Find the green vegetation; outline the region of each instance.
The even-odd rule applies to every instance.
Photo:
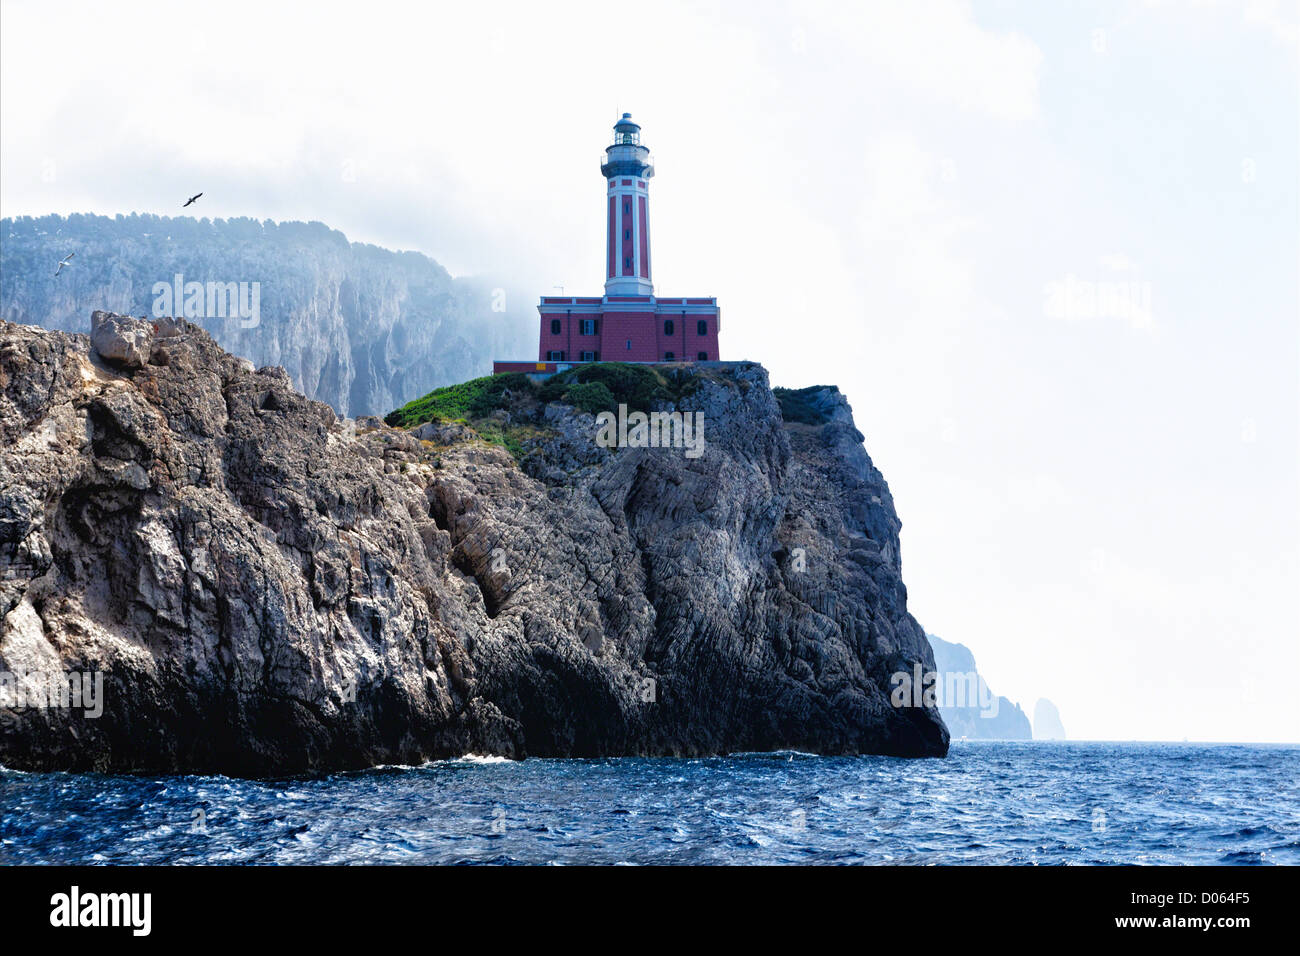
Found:
[[[675,403],[696,390],[702,372],[684,369],[669,369],[624,363],[609,362],[587,364],[553,376],[540,387],[539,396],[544,401],[562,401],[592,412],[616,409],[617,404],[626,404],[630,410],[649,410],[655,401]],[[603,391],[588,386],[603,386]]]
[[[494,411],[508,408],[522,398],[535,396],[538,387],[522,372],[502,375],[486,376],[448,387],[440,388],[389,413],[384,420],[389,426],[409,428],[428,422],[460,422],[470,427],[486,441],[506,448],[517,462],[525,456],[524,441],[542,435],[538,429],[527,426],[508,425],[490,417]]]
[[[564,402],[591,413],[614,409],[621,403],[634,410],[649,410],[654,402],[675,403],[695,391],[704,372],[684,369],[665,369],[621,363],[591,363],[554,375],[539,386],[522,373],[487,376],[435,390],[388,414],[384,421],[391,426],[409,428],[428,421],[458,421],[468,423],[488,416],[495,410],[509,408],[523,398],[532,397],[544,402]]]
[[[513,410],[532,401],[562,402],[587,412],[615,411],[621,402],[633,410],[649,411],[655,402],[675,403],[695,390],[706,373],[701,370],[667,369],[622,363],[588,363],[556,375],[539,385],[522,373],[487,376],[435,390],[389,413],[384,420],[389,426],[411,428],[427,422],[459,422],[475,430],[485,441],[505,447],[518,462],[525,456],[524,442],[550,434],[544,428],[516,422],[504,423],[491,415],[498,410]]]
[[[504,426],[496,420],[486,419],[474,423],[473,428],[485,441],[505,448],[517,462],[522,461],[525,451],[521,440],[532,435],[524,435],[524,429],[511,426]]]
[[[614,410],[618,406],[613,394],[604,382],[595,381],[576,384],[569,387],[564,397],[565,401],[584,411],[594,414],[604,411]]]
[[[777,387],[772,390],[779,403],[783,420],[787,422],[797,422],[810,425],[823,425],[830,421],[829,415],[808,400],[812,393],[824,390],[828,386],[812,386],[797,390]],[[830,386],[833,391],[835,386]]]
[[[412,427],[429,421],[464,421],[487,416],[497,409],[508,408],[511,398],[532,394],[537,388],[522,372],[503,375],[486,376],[455,385],[437,389],[388,414],[384,419],[387,424],[396,427]]]

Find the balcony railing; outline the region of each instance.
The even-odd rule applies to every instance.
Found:
[[[607,166],[620,167],[644,167],[653,168],[653,161],[649,151],[642,147],[630,147],[623,144],[619,144],[601,155],[600,164],[602,168]]]

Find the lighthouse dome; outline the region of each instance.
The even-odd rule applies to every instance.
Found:
[[[631,114],[625,112],[613,128],[615,132],[614,145],[630,144],[639,146],[641,126],[631,119]]]

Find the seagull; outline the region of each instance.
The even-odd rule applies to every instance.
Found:
[[[204,194],[201,192],[191,197],[184,203],[182,208],[187,207],[195,202],[199,198]]]
[[[72,265],[70,261],[76,253],[70,253],[59,262],[54,277],[58,276],[64,267]]]

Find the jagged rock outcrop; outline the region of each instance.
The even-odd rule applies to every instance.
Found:
[[[953,738],[1012,740],[1028,740],[1033,737],[1029,719],[1020,706],[1004,696],[996,696],[978,672],[973,653],[961,643],[950,643],[930,633],[928,639],[933,649],[939,693],[939,711]]]
[[[225,349],[263,365],[284,366],[301,392],[331,405],[341,415],[382,414],[432,389],[488,373],[493,358],[534,354],[536,347],[535,299],[505,294],[495,282],[453,277],[437,262],[416,252],[397,252],[347,240],[343,234],[320,223],[258,221],[246,218],[219,220],[132,214],[114,218],[80,214],[0,219],[0,319],[71,332],[85,332],[92,308],[139,316],[186,315],[211,333]],[[186,283],[244,283],[258,288],[258,320],[244,319],[205,296],[199,314],[184,312],[185,294],[156,314],[156,284],[172,285],[180,275]],[[71,252],[77,257],[55,277],[52,265]]]
[[[890,705],[890,674],[934,662],[923,632],[907,612],[893,502],[839,393],[827,389],[825,425],[785,423],[762,368],[748,363],[709,372],[681,405],[704,416],[707,450],[694,459],[673,448],[598,448],[592,415],[552,403],[500,412],[533,430],[522,468],[505,449],[458,425],[396,430],[375,421],[339,420],[327,405],[303,398],[280,368],[251,369],[185,320],[149,322],[96,313],[93,338],[3,323],[0,339],[0,670],[28,682],[74,673],[103,675],[99,717],[73,706],[0,707],[0,762],[12,768],[211,771],[252,775],[409,762],[470,752],[525,755],[697,754],[790,748],[827,753],[944,754],[948,735],[934,709]]]
[[[1066,734],[1057,708],[1053,702],[1044,698],[1038,700],[1035,706],[1033,724],[1033,737],[1037,740],[1066,740]]]

